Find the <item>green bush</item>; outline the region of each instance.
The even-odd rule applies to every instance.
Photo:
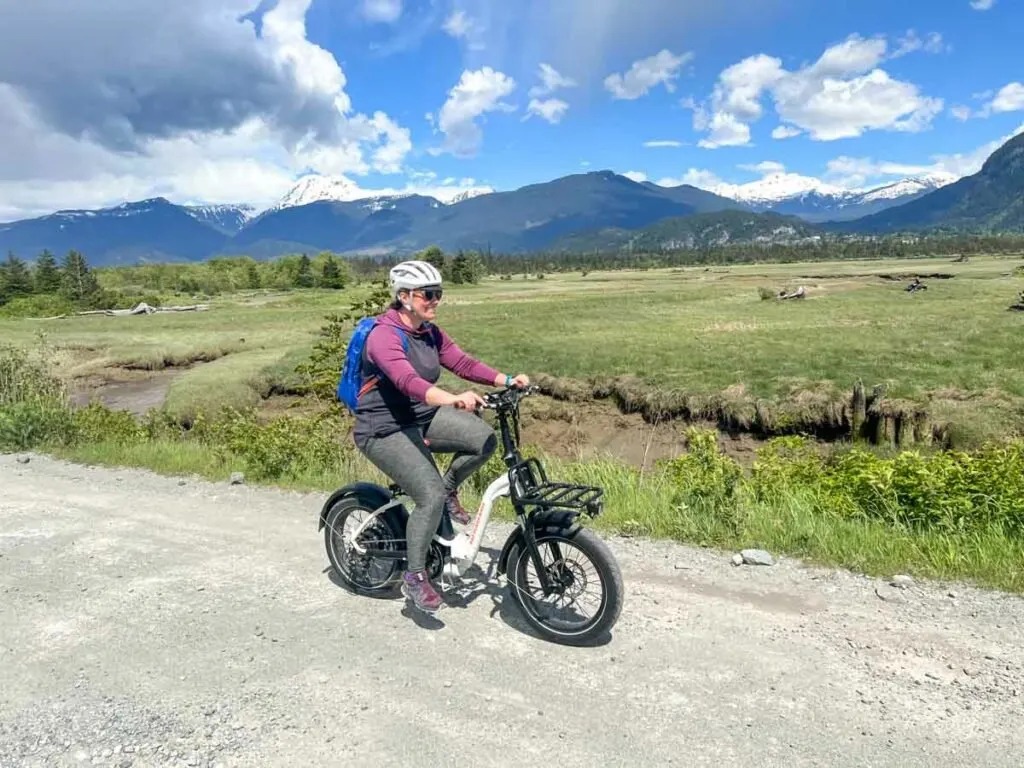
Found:
[[[119,444],[130,444],[142,441],[147,435],[146,429],[139,423],[130,411],[112,410],[99,403],[92,403],[88,406],[76,411],[73,416],[74,436],[77,441],[87,443],[109,442]]]
[[[210,426],[208,439],[218,456],[227,462],[240,458],[247,474],[258,480],[277,480],[325,470],[342,462],[352,453],[353,446],[342,436],[348,431],[343,421],[344,417],[335,409],[307,417],[284,416],[265,423],[259,423],[254,409],[245,412],[226,408],[220,419]]]
[[[0,451],[16,451],[33,449],[46,444],[70,444],[74,438],[74,425],[70,410],[58,404],[32,401],[26,401],[0,406]]]
[[[67,443],[73,436],[73,425],[65,388],[62,381],[51,373],[45,354],[45,346],[41,344],[39,359],[31,359],[26,351],[9,346],[0,348],[0,450],[27,450],[49,442]]]

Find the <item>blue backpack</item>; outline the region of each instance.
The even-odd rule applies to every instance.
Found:
[[[354,329],[348,345],[343,367],[336,391],[337,399],[346,405],[350,412],[354,413],[360,396],[374,387],[380,377],[375,376],[367,380],[363,379],[362,368],[363,352],[369,332],[378,324],[378,317],[366,317],[359,321]],[[400,333],[404,350],[408,353],[408,340],[406,334],[397,328]]]

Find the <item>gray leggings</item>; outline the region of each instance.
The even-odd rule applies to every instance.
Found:
[[[476,415],[450,407],[440,407],[424,432],[413,426],[381,438],[370,437],[358,446],[372,463],[410,495],[416,505],[409,517],[406,533],[409,571],[418,571],[426,568],[426,555],[442,514],[446,497],[487,461],[498,445],[494,429]],[[456,454],[443,478],[431,452]],[[424,435],[431,444],[425,446]]]

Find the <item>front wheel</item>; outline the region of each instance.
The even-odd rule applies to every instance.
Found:
[[[590,528],[538,532],[536,541],[544,568],[556,589],[550,594],[545,595],[532,558],[523,544],[515,546],[509,556],[507,574],[513,597],[531,626],[552,642],[568,645],[587,645],[610,630],[618,620],[623,602],[623,582],[618,563],[605,543]]]

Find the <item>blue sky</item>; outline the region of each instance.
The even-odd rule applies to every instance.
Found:
[[[363,189],[424,191],[462,184],[508,189],[586,170],[608,169],[661,183],[743,183],[780,168],[846,187],[879,185],[913,173],[973,173],[992,150],[1024,126],[1024,57],[1019,53],[1024,7],[1020,0],[715,0],[268,0],[105,0],[103,4],[37,0],[10,7],[0,28],[0,222],[67,208],[94,208],[161,195],[177,202],[272,204],[306,173],[343,176]]]
[[[722,3],[717,13],[687,13],[684,2],[637,2],[635,14],[621,11],[628,3],[568,2],[559,4],[577,17],[576,35],[539,2],[524,2],[519,13],[491,18],[491,27],[470,40],[445,33],[444,21],[459,9],[470,24],[486,25],[489,2],[455,4],[425,0],[404,0],[395,19],[372,21],[371,2],[344,9],[329,0],[314,1],[307,18],[310,40],[334,52],[348,77],[347,92],[360,110],[382,110],[410,130],[414,147],[407,164],[446,177],[470,177],[498,188],[511,188],[589,167],[641,172],[651,179],[681,178],[689,168],[709,171],[729,182],[757,179],[758,173],[737,167],[771,161],[808,176],[825,176],[829,162],[841,156],[919,166],[932,166],[935,156],[967,154],[1014,131],[1024,120],[1024,97],[1009,102],[1020,109],[960,120],[950,110],[961,105],[977,111],[1002,87],[1024,80],[1024,58],[1020,54],[1020,30],[1024,29],[1024,3],[997,0],[989,10],[974,10],[969,0],[861,0],[856,3],[826,3],[797,0]],[[709,105],[722,70],[759,53],[780,59],[782,69],[795,74],[852,35],[886,39],[885,57],[850,72],[851,81],[877,68],[935,106],[924,109],[920,130],[892,131],[886,125],[915,113],[890,110],[857,136],[817,141],[807,133],[782,140],[771,138],[780,121],[769,92],[761,93],[762,117],[749,123],[750,142],[711,149],[697,145],[708,133],[694,129],[693,112],[682,105],[687,98]],[[515,80],[515,89],[501,98],[516,111],[490,111],[478,119],[484,138],[474,157],[429,154],[443,140],[423,115],[437,112],[464,71],[488,67]],[[690,59],[679,66],[670,91],[660,83],[636,99],[616,99],[604,86],[603,79],[663,50]],[[542,62],[578,84],[552,94],[569,104],[557,125],[535,116],[522,120]],[[581,18],[589,13],[607,15],[613,28],[596,32]],[[921,47],[890,59],[913,30]],[[394,179],[372,174],[359,181],[365,186],[393,184]],[[678,141],[684,146],[647,148],[644,141]],[[828,99],[814,88],[805,97]]]

